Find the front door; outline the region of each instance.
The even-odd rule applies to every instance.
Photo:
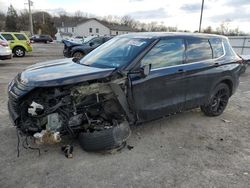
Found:
[[[148,76],[144,78],[134,75],[130,75],[132,93],[133,103],[139,121],[145,121],[154,119],[169,114],[182,110],[185,104],[186,88],[186,84],[184,72],[183,67],[183,63],[185,55],[185,47],[183,39],[177,38],[171,38],[167,39],[163,39],[158,42],[143,58],[140,62],[142,67],[147,64],[151,64],[152,68]]]
[[[2,36],[7,40],[9,44],[11,49],[13,49],[15,44],[15,39],[12,35],[7,33],[3,33]]]

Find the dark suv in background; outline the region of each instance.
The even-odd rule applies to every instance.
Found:
[[[242,60],[232,49],[227,38],[222,36],[214,35],[179,33],[137,33],[117,36],[100,46],[77,62],[70,59],[64,59],[33,65],[17,75],[8,87],[9,95],[9,111],[12,121],[19,130],[28,135],[36,134],[40,139],[49,135],[57,138],[61,135],[69,134],[79,138],[81,146],[88,151],[110,149],[119,146],[126,141],[130,133],[129,125],[137,124],[198,107],[208,116],[217,116],[224,112],[230,98],[238,87]]]
[[[63,53],[65,57],[72,57],[81,58],[99,46],[111,39],[111,37],[102,36],[100,37],[95,37],[88,41],[81,44],[72,42],[67,40],[63,40],[64,48]]]
[[[53,42],[53,40],[51,36],[47,35],[35,35],[31,37],[30,40],[32,42],[41,42],[42,43]]]

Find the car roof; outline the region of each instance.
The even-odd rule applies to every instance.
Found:
[[[26,36],[26,34],[25,33],[17,32],[0,32],[0,34],[22,34]]]
[[[15,32],[0,32],[1,34],[5,33],[18,34],[23,34],[25,33]]]
[[[190,37],[207,38],[215,37],[220,38],[226,38],[225,36],[212,34],[197,33],[179,32],[139,32],[135,33],[131,33],[122,35],[120,35],[120,37],[135,38],[145,38],[155,39],[169,37]]]

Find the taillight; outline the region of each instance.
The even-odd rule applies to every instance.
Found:
[[[237,54],[240,59],[235,63],[241,64],[244,64],[245,62],[245,60],[238,54]]]
[[[0,41],[0,45],[6,47],[8,46],[8,42],[4,41]]]
[[[25,42],[29,45],[31,45],[31,44],[30,40],[28,40]]]

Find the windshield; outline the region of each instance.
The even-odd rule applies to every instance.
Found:
[[[101,68],[118,68],[128,64],[129,63],[141,52],[151,43],[152,39],[132,38],[119,37],[115,37],[94,50],[86,56],[80,60],[80,63],[84,65]]]

